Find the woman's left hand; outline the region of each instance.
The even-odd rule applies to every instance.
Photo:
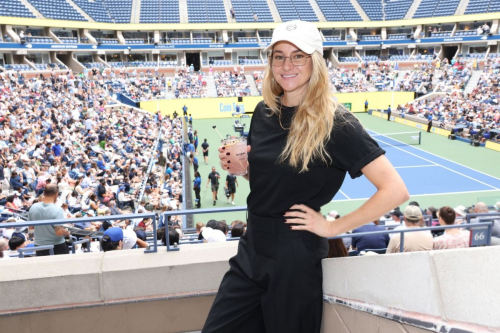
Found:
[[[290,227],[293,230],[308,231],[322,237],[328,237],[332,236],[330,229],[331,222],[327,221],[322,215],[321,213],[314,210],[305,205],[299,204],[301,205],[294,205],[289,209],[298,210],[300,211],[294,211],[288,212],[284,214],[286,224],[298,224]],[[291,217],[294,218],[287,219]]]

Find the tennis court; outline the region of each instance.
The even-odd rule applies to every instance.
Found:
[[[454,206],[461,204],[472,205],[481,200],[491,204],[500,200],[500,154],[491,150],[470,146],[464,143],[449,140],[445,137],[421,131],[421,145],[415,145],[415,134],[394,136],[376,136],[381,133],[395,133],[414,131],[411,127],[363,114],[356,114],[367,130],[387,152],[387,156],[404,180],[409,190],[412,200],[418,201],[422,207],[447,205]],[[234,119],[194,120],[194,127],[199,133],[200,143],[207,137],[211,149],[209,165],[205,165],[200,150],[198,155],[202,180],[202,208],[213,208],[213,202],[206,184],[211,167],[215,166],[224,183],[226,174],[218,164],[216,148],[220,145],[220,138],[211,126],[216,125],[222,135],[234,134]],[[322,210],[324,214],[333,209],[342,214],[346,214],[363,204],[375,191],[374,187],[364,176],[353,180],[347,175],[341,191]],[[196,221],[207,221],[212,218],[224,219],[229,222],[237,219],[246,220],[246,213],[220,213],[216,215],[204,214],[195,217]],[[249,192],[248,182],[238,176],[239,185],[235,200],[237,206],[246,205],[246,198]],[[228,207],[221,188],[216,207]],[[250,118],[239,119],[246,124],[245,131],[249,128]],[[190,183],[186,187],[191,188]]]
[[[409,132],[390,134],[381,134],[374,131],[367,130],[385,151],[386,155],[403,179],[409,191],[411,196],[442,195],[491,191],[500,191],[500,179],[486,174],[423,150],[417,144],[420,138],[420,132]],[[360,199],[367,199],[376,191],[375,187],[364,177],[353,180],[348,176],[340,191],[332,201]]]

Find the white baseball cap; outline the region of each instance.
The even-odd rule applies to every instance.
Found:
[[[312,23],[299,20],[295,20],[280,24],[275,28],[270,45],[266,47],[265,52],[271,50],[274,44],[283,41],[287,41],[298,47],[299,49],[308,54],[312,54],[315,50],[323,54],[323,42],[318,28]]]

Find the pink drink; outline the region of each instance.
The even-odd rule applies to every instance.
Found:
[[[223,140],[222,143],[225,148],[224,152],[230,154],[226,156],[226,161],[221,161],[221,165],[229,174],[239,176],[248,174],[247,173],[248,162],[247,157],[247,139],[244,137],[240,138],[232,138]],[[224,167],[223,163],[227,165]]]

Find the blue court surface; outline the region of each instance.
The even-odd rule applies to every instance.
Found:
[[[490,191],[500,191],[500,179],[481,172],[425,151],[413,145],[402,145],[400,141],[385,136],[376,136],[375,139],[386,152],[386,155],[401,176],[411,196],[428,195],[466,193]],[[366,177],[361,177],[353,180],[347,174],[344,184],[332,201],[340,201],[362,199],[368,199],[376,192],[376,188],[370,183]],[[372,131],[367,131],[372,135],[380,134]]]

